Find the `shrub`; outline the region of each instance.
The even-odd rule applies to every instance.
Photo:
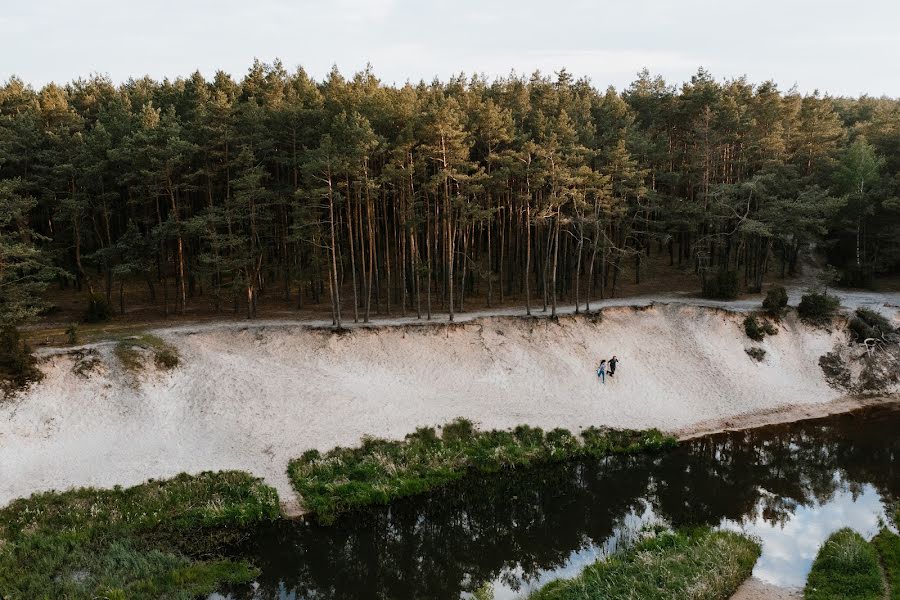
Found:
[[[765,311],[770,315],[774,317],[780,316],[784,311],[788,303],[788,297],[786,289],[781,286],[771,287],[767,292],[762,304]]]
[[[808,600],[865,600],[884,597],[884,588],[879,569],[878,558],[874,549],[859,534],[848,528],[844,528],[833,533],[820,548],[807,580],[803,596]]]
[[[764,359],[766,355],[766,351],[762,348],[753,347],[745,349],[745,351],[754,361],[760,362]]]
[[[33,381],[39,380],[42,376],[40,370],[36,368],[36,360],[32,354],[30,346],[23,340],[17,328],[10,326],[0,329],[0,383],[6,382],[6,387],[18,388],[24,386]]]
[[[804,320],[811,323],[818,324],[829,322],[840,305],[840,301],[837,297],[828,295],[824,293],[816,291],[810,291],[802,297],[798,309],[799,316]]]
[[[78,327],[77,323],[71,323],[65,331],[66,338],[69,345],[74,345],[79,343],[78,331]]]
[[[760,553],[760,546],[756,541],[734,532],[712,531],[708,527],[675,532],[663,531],[638,543],[632,548],[617,552],[588,566],[575,579],[562,579],[553,581],[529,596],[529,600],[580,600],[587,599],[628,600],[639,598],[647,600],[717,600],[729,598],[750,574]]]
[[[759,321],[755,315],[748,315],[744,320],[743,324],[746,335],[751,339],[755,341],[762,341],[766,335],[773,335],[777,333],[777,330],[767,321]]]
[[[719,270],[713,274],[705,276],[702,283],[702,295],[707,298],[729,300],[737,298],[739,291],[739,278],[736,271],[728,270]]]
[[[109,320],[113,313],[112,309],[105,296],[101,294],[89,294],[88,303],[83,320],[88,323],[94,323],[103,322]]]
[[[887,319],[878,313],[866,308],[858,308],[848,324],[849,329],[855,334],[857,341],[861,342],[868,338],[881,338],[887,333],[893,332],[895,329]]]

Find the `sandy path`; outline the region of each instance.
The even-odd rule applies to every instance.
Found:
[[[108,343],[94,346],[103,364],[86,379],[73,373],[74,357],[57,354],[44,359],[45,380],[13,401],[0,405],[0,505],[31,492],[77,486],[130,485],[183,472],[237,468],[262,476],[289,502],[293,497],[285,472],[287,462],[307,449],[356,444],[364,434],[400,438],[418,426],[439,425],[462,415],[487,428],[507,428],[523,423],[576,430],[593,425],[686,431],[699,426],[712,428],[735,416],[832,402],[841,396],[824,381],[817,358],[843,341],[840,333],[810,329],[790,318],[783,323],[779,334],[757,344],[768,351],[764,362],[754,362],[744,352],[751,344],[742,332],[740,313],[692,306],[659,304],[644,308],[606,308],[601,320],[565,316],[559,320],[466,316],[456,324],[356,328],[342,334],[295,323],[214,324],[157,331],[179,348],[184,363],[169,374],[150,370],[137,378],[122,371]],[[598,359],[616,353],[622,361],[614,379],[601,386],[593,372]]]
[[[731,600],[798,600],[803,597],[802,590],[798,590],[779,587],[764,582],[752,576],[742,585],[732,597]]]

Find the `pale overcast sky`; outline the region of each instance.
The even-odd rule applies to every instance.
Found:
[[[796,84],[801,91],[819,90],[836,95],[900,95],[900,75],[896,66],[900,53],[900,0],[620,0],[517,0],[513,1],[467,0],[148,0],[4,0],[0,9],[0,80],[15,74],[36,86],[102,72],[117,82],[147,74],[156,78],[184,76],[198,69],[209,77],[219,68],[240,78],[256,56],[267,63],[279,57],[290,71],[300,64],[319,79],[335,64],[347,75],[371,62],[377,75],[388,84],[448,77],[457,72],[505,75],[512,69],[528,75],[536,69],[550,74],[564,66],[576,76],[588,76],[596,87],[625,87],[643,66],[675,83],[688,79],[702,65],[720,79],[747,75],[753,83],[773,78],[784,90]]]

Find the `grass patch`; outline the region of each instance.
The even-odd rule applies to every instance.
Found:
[[[114,351],[124,370],[135,372],[142,370],[144,365],[142,351],[150,352],[157,367],[164,370],[172,369],[178,366],[180,359],[177,349],[160,338],[150,334],[141,334],[121,339],[117,344]]]
[[[804,592],[804,598],[808,600],[870,600],[883,598],[884,588],[879,568],[876,551],[861,535],[848,528],[844,528],[837,531],[830,536],[821,547],[811,569]]]
[[[78,599],[107,598],[150,599],[173,598],[186,600],[215,591],[221,584],[247,582],[259,573],[249,563],[233,561],[219,555],[222,545],[240,538],[250,526],[280,517],[277,492],[246,473],[237,472],[208,472],[193,476],[183,474],[167,481],[152,481],[133,488],[105,490],[87,489],[40,494],[16,501],[0,511],[0,596],[8,600],[56,598]]]
[[[871,543],[878,553],[883,571],[890,591],[890,600],[900,600],[900,537],[885,527],[873,539]],[[894,525],[900,525],[900,509],[894,515]]]
[[[750,574],[760,553],[760,547],[757,542],[737,533],[700,528],[675,532],[663,531],[627,550],[614,554],[605,561],[599,561],[587,566],[577,578],[554,581],[529,596],[529,600],[630,600],[638,598],[646,600],[724,600],[730,597]]]
[[[426,492],[460,479],[469,471],[494,472],[502,469],[581,457],[595,457],[674,447],[676,440],[656,430],[640,431],[588,428],[579,438],[562,428],[546,432],[538,428],[520,426],[512,431],[477,431],[469,420],[460,419],[444,426],[440,437],[433,428],[421,428],[401,441],[366,438],[360,447],[334,449],[324,454],[312,449],[289,463],[288,474],[305,507],[316,513],[320,521],[328,523],[341,513],[372,504],[384,504],[394,499]]]

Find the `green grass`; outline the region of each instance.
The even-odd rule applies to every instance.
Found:
[[[118,342],[114,352],[123,368],[127,371],[137,372],[143,369],[143,363],[141,350],[148,351],[153,355],[154,361],[158,368],[166,370],[174,368],[178,366],[180,359],[177,349],[160,338],[151,334],[139,334],[121,338]]]
[[[848,528],[844,528],[833,533],[825,542],[820,549],[809,574],[803,596],[808,600],[876,600],[884,597],[884,587],[878,563],[878,557],[874,547],[865,541],[861,535]]]
[[[608,558],[586,567],[578,577],[553,581],[530,596],[528,600],[724,600],[730,597],[745,579],[749,577],[761,550],[758,542],[736,533],[701,528],[676,532],[664,531]]]
[[[338,514],[368,505],[384,504],[394,499],[421,493],[446,485],[461,478],[471,471],[494,472],[509,468],[582,457],[597,457],[673,447],[676,441],[656,430],[642,431],[589,428],[579,438],[562,428],[546,432],[538,428],[520,426],[512,431],[476,431],[470,421],[460,419],[444,426],[440,437],[433,428],[421,428],[401,442],[367,438],[360,447],[334,449],[323,455],[313,449],[288,464],[288,475],[305,508],[316,513],[321,522],[331,523]]]
[[[244,562],[235,562],[220,555],[222,546],[239,539],[250,527],[262,521],[276,519],[280,514],[276,491],[243,472],[206,472],[195,476],[181,475],[167,481],[152,481],[132,488],[107,490],[85,489],[40,494],[16,501],[0,511],[0,597],[8,600],[57,599],[189,599],[215,591],[220,584],[246,582],[258,575],[256,569]]]
[[[877,552],[879,556],[885,577],[891,593],[890,600],[900,600],[900,536],[892,532],[888,528],[883,528],[871,543]]]

